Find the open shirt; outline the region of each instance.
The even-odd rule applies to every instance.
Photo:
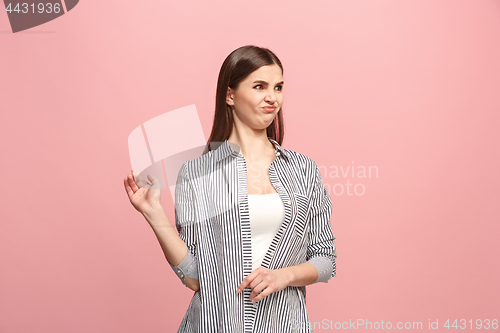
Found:
[[[198,158],[184,162],[179,171],[175,192],[175,223],[180,237],[188,247],[187,257],[177,266],[171,266],[183,283],[186,275],[199,280],[200,289],[195,292],[177,333],[220,332],[312,332],[306,306],[306,287],[289,287],[270,294],[258,302],[253,303],[248,299],[252,290],[249,286],[240,293],[236,292],[237,287],[252,270],[251,232],[248,199],[247,169],[246,162],[237,145],[224,140],[215,150],[209,151]],[[336,275],[336,248],[330,222],[332,203],[329,193],[324,186],[318,166],[313,160],[302,154],[283,148],[272,138],[268,138],[275,147],[276,158],[269,166],[270,180],[283,202],[285,210],[285,218],[267,251],[261,266],[270,269],[278,269],[308,262],[318,268],[318,282],[326,282]]]

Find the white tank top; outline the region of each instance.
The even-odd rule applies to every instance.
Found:
[[[252,254],[252,271],[261,266],[262,261],[271,243],[284,220],[285,212],[283,203],[278,193],[271,193],[273,194],[253,195],[249,194],[248,197],[251,232]]]

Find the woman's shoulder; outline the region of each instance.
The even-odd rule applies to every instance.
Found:
[[[181,170],[191,175],[196,176],[200,174],[206,174],[207,170],[211,170],[210,169],[214,162],[214,157],[215,151],[211,150],[196,158],[186,160],[181,166]]]
[[[300,153],[294,150],[283,148],[282,148],[285,152],[289,158],[288,161],[305,169],[315,169],[317,166],[315,160],[303,153]]]

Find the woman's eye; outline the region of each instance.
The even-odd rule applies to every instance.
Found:
[[[278,91],[281,91],[283,87],[281,86],[277,86],[276,88],[275,86],[275,90],[277,88]],[[261,85],[257,85],[253,88],[261,89],[263,86]]]

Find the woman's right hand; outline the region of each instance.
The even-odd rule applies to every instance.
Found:
[[[136,210],[143,214],[149,212],[158,207],[161,207],[160,201],[161,191],[161,187],[158,179],[149,174],[147,175],[149,183],[139,178],[136,180],[137,174],[133,170],[124,180],[124,185],[130,201]]]

